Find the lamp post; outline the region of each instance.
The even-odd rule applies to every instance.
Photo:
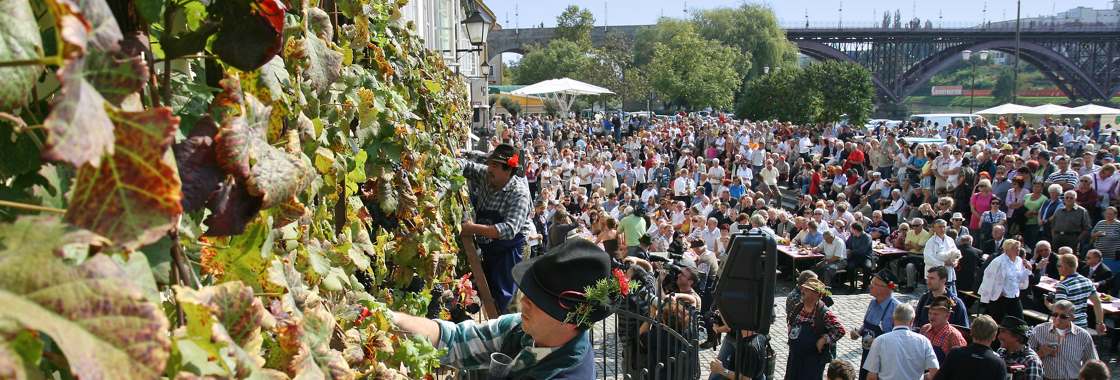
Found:
[[[970,97],[970,101],[969,114],[972,114],[974,108],[976,64],[971,59],[973,51],[969,50],[964,50],[962,53],[962,59],[971,64],[971,74]],[[986,49],[978,52],[978,57],[980,61],[986,61],[988,57],[989,53]]]

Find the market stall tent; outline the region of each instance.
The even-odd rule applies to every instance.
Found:
[[[1120,109],[1114,108],[1091,104],[1081,106],[1070,109],[1065,115],[1109,115],[1120,114]]]
[[[562,78],[547,80],[520,88],[511,92],[511,94],[518,95],[535,95],[544,96],[557,102],[563,115],[567,115],[569,111],[573,101],[576,96],[592,95],[615,94],[611,91],[601,87],[568,78]]]
[[[1001,105],[976,112],[978,114],[996,115],[1019,114],[1029,111],[1032,107],[1015,104],[1011,103]]]
[[[1031,108],[1021,113],[1025,114],[1038,115],[1067,115],[1071,108],[1059,105],[1051,104],[1045,104],[1047,105],[1042,105]]]

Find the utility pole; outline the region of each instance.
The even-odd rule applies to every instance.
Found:
[[[1017,4],[1015,28],[1015,58],[1013,76],[1013,84],[1012,103],[1016,103],[1017,99],[1019,66],[1020,62],[1021,34],[1021,0],[1017,0]]]
[[[841,0],[839,3],[839,14],[838,29],[842,29],[843,18],[842,14],[843,10],[843,1]]]
[[[806,7],[804,16],[805,18],[805,28],[807,29],[810,27],[809,20],[808,10]]]

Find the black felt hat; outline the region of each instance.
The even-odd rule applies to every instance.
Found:
[[[1024,340],[1029,338],[1031,328],[1025,321],[1019,318],[1011,316],[1007,316],[1002,319],[998,328],[1003,329],[1022,337]]]
[[[609,256],[595,244],[583,239],[570,239],[545,254],[515,265],[512,270],[513,277],[519,288],[536,306],[553,318],[562,322],[566,320],[569,312],[574,312],[578,305],[587,301],[584,295],[585,289],[594,285],[600,280],[611,277],[611,264]],[[595,322],[603,319],[611,314],[611,309],[598,304],[589,315],[588,322]]]
[[[887,286],[893,290],[898,283],[898,279],[893,273],[888,270],[882,270],[874,274],[874,277],[879,279],[888,285]]]
[[[517,148],[512,145],[503,143],[495,147],[490,153],[487,159],[488,162],[496,162],[504,165],[510,168],[517,168],[519,165],[520,159]]]

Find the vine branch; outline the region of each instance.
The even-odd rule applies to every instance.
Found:
[[[0,200],[0,207],[7,207],[17,209],[32,211],[50,212],[54,213],[65,214],[67,210],[57,208],[35,205],[23,203],[4,200]]]
[[[60,66],[62,62],[61,58],[58,56],[51,56],[47,57],[40,57],[28,59],[5,61],[0,61],[0,68],[7,67],[27,66],[38,65],[51,65]]]

